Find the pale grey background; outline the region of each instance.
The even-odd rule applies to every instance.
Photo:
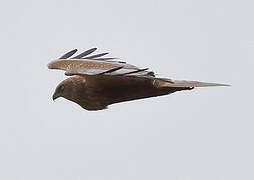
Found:
[[[0,154],[0,179],[48,180],[78,180],[82,179],[97,180],[157,179],[164,180],[172,179],[183,180],[228,180],[241,179],[250,180],[254,179],[254,147],[253,142],[254,134],[253,97],[254,85],[253,81],[254,49],[254,3],[250,0],[217,0],[213,1],[193,0],[168,1],[164,0],[119,1],[115,0],[101,1],[94,0],[50,1],[9,0],[0,2],[1,87]],[[48,62],[75,48],[82,50],[97,46],[101,52],[108,51],[115,56],[141,67],[149,67],[159,74],[172,78],[233,84],[232,88],[202,88],[162,97],[130,102],[110,106],[108,110],[96,112],[89,112],[66,100],[60,99],[54,103],[51,98],[56,85],[65,78],[62,71],[49,71],[46,66]]]

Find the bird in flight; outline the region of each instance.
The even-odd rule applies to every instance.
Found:
[[[98,110],[106,109],[108,105],[121,102],[152,97],[165,95],[184,90],[191,90],[196,87],[219,86],[230,86],[225,84],[210,83],[194,81],[176,80],[156,77],[154,72],[147,69],[149,68],[138,68],[138,67],[127,63],[114,58],[104,58],[109,53],[103,53],[91,55],[98,48],[92,48],[76,56],[72,57],[77,51],[77,48],[65,54],[58,59],[53,61],[48,64],[48,69],[55,69],[64,70],[66,75],[70,77],[61,82],[56,88],[53,96],[53,100],[62,97],[79,104],[84,109],[93,111]]]

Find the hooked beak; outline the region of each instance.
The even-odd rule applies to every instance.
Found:
[[[55,92],[52,97],[52,98],[54,102],[56,98],[57,99],[59,97]]]

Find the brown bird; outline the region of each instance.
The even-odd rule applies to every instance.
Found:
[[[105,109],[109,105],[116,103],[133,100],[158,96],[165,95],[184,90],[191,90],[195,87],[218,86],[230,86],[225,84],[210,83],[194,81],[175,80],[155,77],[154,72],[148,70],[148,68],[141,69],[133,65],[121,61],[117,61],[116,58],[107,58],[101,57],[109,53],[104,53],[93,55],[89,55],[96,50],[96,48],[92,48],[74,57],[69,58],[78,51],[76,49],[69,52],[60,57],[58,60],[53,61],[48,64],[48,69],[57,69],[64,70],[66,75],[71,77],[61,82],[57,87],[53,95],[53,101],[59,97],[63,97],[78,104],[85,109],[90,110],[100,110]]]

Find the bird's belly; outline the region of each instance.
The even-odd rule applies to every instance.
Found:
[[[129,86],[127,85],[116,86],[104,88],[100,91],[101,96],[99,98],[100,100],[98,101],[102,101],[108,105],[111,104],[116,103],[133,100],[139,99],[146,98],[163,95],[168,94],[168,90],[165,90],[154,87],[152,84],[148,83],[149,84],[145,83],[144,84],[134,85]]]
[[[98,107],[104,107],[103,110],[108,105],[121,102],[158,96],[169,94],[171,92],[166,88],[158,88],[156,85],[155,87],[152,79],[129,77],[105,77],[101,78],[99,77],[95,79],[91,79],[90,83],[88,82],[83,91],[83,105],[91,107],[93,106]]]

